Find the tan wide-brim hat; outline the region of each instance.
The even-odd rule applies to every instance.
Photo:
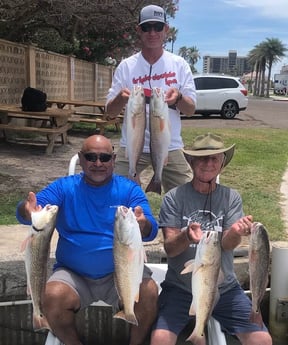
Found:
[[[212,155],[220,153],[225,153],[225,161],[223,167],[227,166],[233,157],[234,153],[235,144],[227,148],[224,147],[224,143],[221,137],[212,133],[208,133],[203,135],[197,136],[194,141],[190,150],[184,150],[184,154],[189,157],[200,157]]]

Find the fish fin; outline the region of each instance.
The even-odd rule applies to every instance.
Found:
[[[134,300],[137,304],[139,301],[139,291],[135,296]]]
[[[136,318],[135,314],[133,314],[125,315],[124,311],[122,310],[120,311],[112,317],[117,318],[119,318],[124,320],[127,321],[127,322],[135,325],[138,326],[138,322]]]
[[[166,166],[168,163],[168,154],[164,161],[163,165]]]
[[[217,286],[221,285],[224,281],[225,280],[225,276],[222,270],[223,269],[220,269],[217,282]]]
[[[189,315],[192,316],[196,315],[196,311],[192,300],[191,306],[190,304]]]
[[[161,132],[165,129],[166,123],[167,121],[164,119],[160,118],[160,125],[159,123],[160,132]]]
[[[33,318],[33,329],[35,330],[39,330],[46,329],[51,330],[51,329],[47,320],[45,316],[43,315],[35,315],[34,313]]]
[[[261,327],[263,327],[263,321],[260,309],[259,311],[255,311],[252,309],[250,316],[250,321],[253,323],[257,324]]]
[[[135,171],[135,174],[133,175],[129,173],[128,176],[129,179],[135,182],[140,185],[141,185],[140,177]]]
[[[191,263],[187,265],[185,263],[185,268],[179,273],[181,274],[186,274],[192,272],[193,272],[194,268],[194,264],[192,261]]]
[[[29,242],[33,241],[32,240],[33,235],[31,234],[29,234],[22,242],[20,248],[20,252],[26,251],[25,250]]]
[[[146,253],[144,246],[143,248],[144,262],[147,263],[148,261]]]
[[[146,193],[151,192],[157,193],[157,194],[161,195],[161,182],[156,182],[154,179],[154,175],[151,180],[145,190]]]
[[[205,337],[204,333],[200,336],[198,335],[193,331],[191,335],[185,340],[188,341],[189,341],[193,343],[194,344],[198,344],[201,340],[202,342],[204,337]]]

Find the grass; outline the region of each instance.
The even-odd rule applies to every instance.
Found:
[[[197,135],[209,132],[221,135],[227,145],[235,143],[236,147],[235,154],[231,162],[222,173],[220,179],[221,183],[231,187],[239,191],[243,200],[244,210],[246,214],[253,214],[254,220],[263,223],[269,232],[270,239],[274,241],[287,239],[280,203],[281,199],[280,190],[283,175],[287,167],[288,155],[288,149],[287,130],[271,129],[228,129],[190,128],[184,127],[182,134],[186,149]],[[0,224],[12,224],[16,222],[15,217],[15,206],[19,200],[23,199],[23,194],[18,193],[16,189],[11,194],[1,193],[0,200]],[[148,193],[148,197],[154,214],[157,218],[161,202],[161,197],[153,193]],[[113,133],[113,137],[120,134]]]

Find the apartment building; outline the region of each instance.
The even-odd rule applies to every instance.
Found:
[[[203,57],[203,73],[225,74],[235,76],[241,76],[251,71],[251,68],[248,63],[248,58],[241,56],[237,56],[237,51],[233,50],[228,52],[228,56],[213,56],[207,55]]]

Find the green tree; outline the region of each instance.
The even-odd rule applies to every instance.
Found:
[[[185,46],[179,48],[178,54],[184,58],[188,63],[190,66],[192,72],[194,73],[198,72],[197,71],[194,65],[197,63],[200,58],[200,54],[199,51],[196,46],[191,46],[193,47],[188,48]]]
[[[248,56],[248,60],[253,69],[255,69],[256,73],[253,95],[264,97],[269,97],[269,93],[272,67],[274,63],[280,61],[281,58],[285,56],[287,49],[279,39],[275,38],[266,38],[266,40],[259,43],[249,52]],[[268,67],[268,71],[267,84],[265,77],[266,67]],[[266,93],[265,90],[265,82],[266,84]]]
[[[269,93],[271,78],[271,73],[273,64],[279,61],[285,56],[285,52],[288,50],[285,46],[279,39],[275,38],[265,38],[267,39],[263,42],[263,46],[262,48],[265,55],[268,68],[268,78],[266,91],[266,95],[267,99],[269,97]]]
[[[171,43],[171,51],[173,54],[174,48],[174,44],[177,38],[178,29],[177,29],[174,27],[170,27],[169,30],[167,37],[167,42]]]
[[[137,24],[139,11],[142,7],[151,3],[147,0],[132,1],[132,0],[107,1],[97,0],[20,0],[0,0],[0,38],[16,42],[37,44],[41,48],[67,54],[71,54],[89,61],[95,61],[105,63],[107,56],[118,61],[137,50],[137,38],[135,28]],[[177,10],[179,0],[157,0],[152,2],[159,5],[166,9],[168,19],[174,17]]]

